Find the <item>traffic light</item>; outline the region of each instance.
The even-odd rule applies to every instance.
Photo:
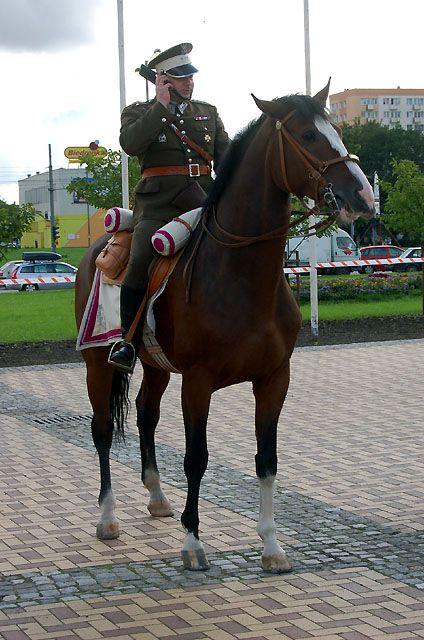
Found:
[[[56,246],[58,245],[59,241],[60,234],[60,230],[58,225],[54,225],[52,229],[53,233],[53,239]]]

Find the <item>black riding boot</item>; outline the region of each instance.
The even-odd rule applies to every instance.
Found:
[[[135,366],[136,358],[141,341],[141,327],[139,326],[135,332],[131,343],[124,340],[113,345],[109,356],[109,362],[119,369],[131,374]],[[122,329],[124,339],[128,332],[140,306],[145,293],[145,289],[135,289],[121,284],[120,305],[120,309]]]

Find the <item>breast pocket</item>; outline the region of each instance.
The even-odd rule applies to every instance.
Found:
[[[193,125],[193,137],[196,142],[203,148],[209,151],[213,150],[215,138],[215,123],[210,121],[194,121],[192,127]]]

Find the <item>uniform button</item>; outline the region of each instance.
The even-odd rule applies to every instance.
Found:
[[[183,145],[187,145],[187,142],[183,141]]]
[[[180,124],[184,124],[184,120],[182,119],[178,122],[180,122]]]
[[[186,149],[187,153],[191,153],[191,150],[188,148]]]
[[[164,116],[162,119],[162,122],[166,122],[166,118]]]
[[[208,127],[206,126],[203,128],[206,130],[208,130]]]
[[[188,160],[190,164],[193,160],[191,159],[193,158],[190,158]]]
[[[184,135],[186,134],[186,131],[183,130],[181,133]]]

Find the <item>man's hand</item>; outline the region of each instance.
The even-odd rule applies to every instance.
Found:
[[[171,83],[165,74],[157,75],[156,82],[156,95],[157,101],[161,103],[164,107],[168,108],[170,101],[170,92],[172,88],[172,84]]]

